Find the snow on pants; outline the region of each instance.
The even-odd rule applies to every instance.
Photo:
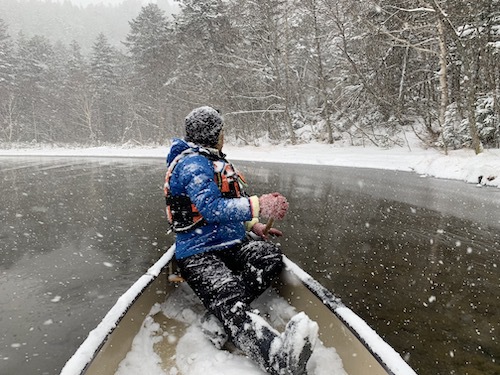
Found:
[[[198,254],[182,259],[178,259],[177,262],[183,277],[201,300],[206,308],[220,320],[226,328],[234,317],[231,311],[238,302],[246,306],[266,290],[270,285],[275,277],[279,275],[283,267],[282,254],[279,248],[272,243],[263,241],[249,241],[229,249]]]

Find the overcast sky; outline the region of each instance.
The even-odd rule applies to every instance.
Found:
[[[102,3],[112,5],[117,5],[123,2],[125,0],[69,0],[73,3],[77,5],[85,6],[91,4],[95,4]],[[156,2],[156,0],[141,0],[144,4],[152,2]],[[65,0],[51,0],[54,1],[58,1],[62,2]],[[171,4],[172,3],[176,2],[174,0],[170,0]]]
[[[116,5],[123,2],[123,0],[68,0],[73,4],[85,6],[85,5],[103,3]],[[64,2],[64,0],[50,0],[48,1],[57,2]],[[39,0],[42,1],[46,1],[44,0]]]
[[[85,6],[85,5],[103,3],[113,5],[117,5],[123,2],[123,0],[70,0],[72,3]]]

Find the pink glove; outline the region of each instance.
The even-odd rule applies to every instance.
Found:
[[[266,227],[266,225],[262,223],[257,223],[255,224],[254,224],[251,230],[254,233],[258,236],[262,238],[267,239],[269,234],[270,235],[279,237],[283,235],[283,233],[277,229],[275,228],[270,228],[266,236],[264,233],[264,231]]]
[[[271,219],[283,219],[288,209],[289,205],[285,197],[279,193],[275,192],[275,193],[266,194],[262,195],[259,199],[260,213],[263,217]]]

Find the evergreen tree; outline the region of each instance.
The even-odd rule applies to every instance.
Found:
[[[128,48],[138,74],[141,78],[142,86],[148,86],[152,85],[155,91],[164,84],[169,70],[169,63],[172,63],[172,59],[169,53],[169,46],[168,41],[171,31],[163,11],[155,4],[149,4],[143,7],[138,17],[130,22],[130,31],[127,36],[125,44]]]
[[[227,97],[227,84],[231,81],[224,77],[227,59],[234,53],[241,40],[239,31],[231,25],[227,9],[229,3],[218,0],[204,0],[200,1],[190,0],[181,1],[182,13],[175,17],[176,25],[176,41],[179,45],[179,69],[176,76],[181,78],[186,84],[185,90],[191,97],[187,101],[198,102],[209,102],[216,106],[220,106]]]
[[[103,33],[100,33],[97,38],[92,48],[91,60],[90,62],[92,83],[98,93],[102,95],[107,95],[111,93],[116,85],[118,80],[116,72],[117,64],[117,51],[112,47]]]
[[[50,142],[54,140],[54,132],[52,126],[53,113],[51,88],[56,87],[54,80],[57,68],[53,47],[49,40],[41,36],[35,36],[29,39],[26,38],[21,34],[18,39],[18,63],[16,67],[17,72],[18,92],[20,110],[22,114],[20,117],[20,129],[19,140],[28,141],[41,141]]]
[[[7,25],[0,17],[0,104],[0,140],[4,140],[11,141],[13,136],[16,125],[15,122],[16,113],[15,108],[15,100],[13,92],[14,78],[13,44],[7,29]]]
[[[149,4],[142,8],[139,16],[130,22],[130,30],[125,43],[128,49],[134,65],[134,75],[131,82],[134,92],[134,99],[136,103],[134,110],[137,117],[142,125],[141,137],[150,141],[157,141],[164,137],[166,129],[166,120],[173,107],[169,108],[166,98],[165,86],[174,67],[175,60],[169,42],[172,32],[163,11],[155,4]]]
[[[69,46],[69,51],[67,64],[68,74],[71,76],[80,74],[85,64],[85,60],[81,50],[80,44],[74,39]]]
[[[14,71],[14,66],[13,45],[6,23],[0,18],[0,104],[0,140],[12,141],[16,125],[16,119],[17,115],[16,111],[14,91],[15,78]]]
[[[117,122],[117,116],[116,105],[119,94],[118,84],[119,78],[117,73],[119,53],[109,43],[105,35],[100,32],[92,48],[92,53],[90,63],[90,80],[92,96],[89,101],[89,119],[87,123],[88,126],[90,141],[99,143],[103,141],[114,139],[115,134],[115,127],[120,125]]]
[[[90,78],[90,68],[81,51],[81,48],[78,42],[72,41],[69,47],[69,54],[65,69],[65,81],[63,85],[64,101],[66,105],[66,112],[67,126],[64,133],[64,137],[65,141],[80,142],[88,142],[93,136],[93,115],[94,105],[96,98],[95,92],[92,92]]]
[[[14,79],[13,48],[13,44],[10,36],[8,33],[8,27],[6,23],[0,18],[0,87],[8,87],[12,84]]]

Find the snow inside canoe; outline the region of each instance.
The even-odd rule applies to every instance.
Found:
[[[164,375],[206,375],[217,374],[262,375],[262,371],[238,350],[220,350],[215,348],[202,333],[199,318],[204,312],[204,308],[186,283],[168,282],[169,269],[174,253],[173,245],[118,301],[67,362],[60,375],[129,375],[133,374]],[[320,328],[320,339],[308,364],[308,375],[377,375],[381,374],[407,375],[415,373],[396,351],[391,347],[359,317],[330,292],[289,259],[284,256],[285,268],[279,281],[254,303],[256,308],[280,331],[292,315],[303,310],[309,317],[317,322]]]

